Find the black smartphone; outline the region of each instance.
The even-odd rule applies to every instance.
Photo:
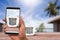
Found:
[[[20,17],[20,14],[21,12],[19,7],[6,7],[6,24],[8,27],[7,26],[7,31],[4,33],[11,34],[18,34],[19,32],[19,26],[20,22],[19,24],[20,19],[19,21]]]

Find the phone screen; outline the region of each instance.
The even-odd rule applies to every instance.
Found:
[[[20,12],[20,8],[13,8],[15,7],[12,8],[10,7],[6,9],[7,11],[6,15],[7,23],[7,24],[9,27],[12,26],[16,27],[16,25],[19,25],[19,20]]]
[[[8,34],[13,33],[20,33],[18,32],[19,30],[19,22],[20,12],[20,8],[14,7],[7,7],[6,10],[6,22],[7,20],[6,24],[8,25],[6,33]]]
[[[14,16],[18,15],[19,17],[19,14],[20,10],[18,9],[7,9],[7,16]]]

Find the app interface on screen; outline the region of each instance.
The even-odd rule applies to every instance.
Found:
[[[19,17],[19,9],[7,9],[7,16],[13,16],[13,17],[18,15]]]

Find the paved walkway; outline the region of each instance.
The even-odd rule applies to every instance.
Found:
[[[33,36],[28,36],[28,40],[60,40],[60,33],[55,33],[57,32],[53,33],[38,33]]]
[[[37,33],[33,36],[27,36],[28,40],[60,40],[60,33],[55,33],[57,32],[53,33]],[[4,34],[5,33],[0,33],[0,40],[11,40],[8,35]]]

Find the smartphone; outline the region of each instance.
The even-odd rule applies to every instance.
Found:
[[[6,7],[6,23],[8,27],[7,26],[7,31],[5,33],[9,34],[13,34],[14,32],[14,34],[19,33],[18,30],[19,30],[19,26],[20,22],[19,23],[20,19],[19,21],[20,17],[20,8],[18,7]]]

